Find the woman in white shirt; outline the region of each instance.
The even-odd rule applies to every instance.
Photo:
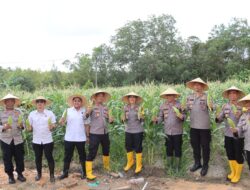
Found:
[[[31,112],[28,117],[29,122],[30,126],[26,126],[27,130],[32,131],[33,135],[32,145],[35,153],[35,160],[37,172],[37,176],[35,178],[36,182],[40,180],[42,176],[42,161],[43,151],[47,160],[50,172],[50,180],[52,183],[55,182],[54,171],[55,165],[53,157],[53,145],[54,147],[52,136],[52,130],[55,126],[56,120],[56,118],[53,112],[49,110],[45,109],[45,107],[52,103],[51,102],[42,96],[40,96],[35,99],[31,103],[35,105],[37,109]]]
[[[66,131],[64,141],[65,152],[64,155],[64,163],[63,174],[58,178],[61,180],[68,177],[69,170],[74,151],[75,146],[78,152],[81,166],[81,178],[84,179],[86,178],[86,174],[85,165],[86,158],[85,145],[86,139],[85,124],[87,124],[86,118],[85,113],[86,115],[86,110],[84,106],[86,105],[86,99],[84,96],[80,95],[76,94],[78,95],[73,95],[68,98],[68,104],[71,108],[67,108],[59,122],[63,126],[66,122]]]

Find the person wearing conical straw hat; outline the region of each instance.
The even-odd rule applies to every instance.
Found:
[[[222,94],[223,98],[229,99],[229,102],[223,105],[221,111],[219,107],[217,107],[216,120],[217,124],[222,122],[225,121],[224,136],[225,134],[224,144],[231,172],[230,173],[227,177],[228,180],[234,180],[234,178],[236,174],[236,168],[243,163],[244,158],[243,157],[243,153],[244,139],[242,138],[236,138],[230,129],[231,125],[236,126],[238,124],[240,117],[242,113],[242,107],[238,105],[237,101],[245,95],[243,91],[238,88],[234,86],[232,86],[224,91]],[[232,122],[234,123],[230,123],[230,121]]]
[[[244,149],[246,153],[246,157],[249,168],[250,171],[250,121],[250,94],[249,94],[238,101],[238,105],[243,107],[246,109],[242,115],[241,116],[237,125],[237,127],[231,127],[231,129],[235,136],[240,138],[243,139],[244,137]],[[241,177],[241,175],[243,168],[243,162],[241,163],[236,162],[235,169],[235,174],[234,176],[231,180],[232,183],[238,183]],[[242,147],[242,143],[239,143],[238,145],[239,147],[237,148],[241,149]],[[242,154],[244,153],[242,152],[238,152]]]
[[[93,161],[97,154],[97,153],[99,145],[100,143],[102,147],[103,159],[103,163],[104,169],[109,170],[110,170],[110,159],[109,155],[110,147],[110,143],[108,131],[108,123],[112,123],[113,122],[113,118],[108,108],[104,103],[105,103],[110,99],[111,95],[105,91],[101,90],[97,90],[91,97],[92,102],[93,100],[93,105],[89,105],[87,111],[86,117],[90,119],[90,121],[89,126],[87,130],[87,134],[89,137],[89,152],[87,156],[86,167],[86,171],[87,179],[89,180],[93,180],[97,177],[92,173],[92,169]]]
[[[4,106],[4,110],[0,111],[0,133],[1,147],[3,154],[3,159],[5,172],[9,175],[9,184],[15,184],[15,179],[13,173],[14,169],[12,160],[13,156],[16,163],[16,171],[18,175],[17,179],[22,182],[26,181],[26,179],[22,173],[24,170],[24,149],[22,135],[22,130],[24,127],[21,110],[14,108],[20,104],[20,99],[12,94],[8,94],[0,100],[0,105]]]
[[[88,124],[88,120],[86,118],[86,107],[87,101],[85,97],[85,96],[79,94],[75,94],[68,97],[67,101],[69,108],[66,109],[63,114],[59,122],[62,126],[66,124],[66,130],[64,140],[64,161],[63,172],[61,176],[59,176],[60,181],[61,180],[68,177],[70,165],[73,155],[75,147],[76,148],[78,152],[81,168],[81,179],[85,179],[86,177],[86,173],[85,166],[86,158],[85,145],[87,140],[86,129],[86,125]]]
[[[158,117],[153,118],[153,122],[159,124],[163,123],[164,125],[164,132],[166,136],[166,144],[165,142],[166,147],[167,163],[170,168],[173,168],[173,164],[175,163],[175,168],[176,172],[178,172],[180,168],[182,152],[182,145],[183,123],[186,116],[179,101],[177,100],[180,96],[180,94],[173,89],[172,88],[168,88],[168,89],[161,93],[160,97],[166,101],[160,106],[160,111]]]
[[[125,167],[124,166],[124,171],[128,171],[134,164],[134,157],[133,152],[137,153],[136,154],[136,165],[135,174],[141,173],[142,169],[142,152],[143,146],[142,148],[143,137],[144,127],[143,129],[144,117],[144,110],[142,106],[139,105],[143,102],[143,101],[142,97],[137,94],[133,92],[131,92],[122,97],[122,101],[126,104],[124,107],[124,109],[122,117],[122,121],[125,122],[125,144],[127,155],[127,163]]]
[[[190,139],[191,145],[193,150],[194,164],[190,169],[191,172],[193,172],[201,168],[202,168],[200,172],[201,176],[205,176],[208,171],[208,167],[210,156],[210,149],[211,135],[210,124],[209,111],[213,111],[214,106],[210,95],[203,92],[209,89],[208,84],[201,79],[197,78],[186,83],[186,86],[194,91],[194,92],[187,97],[186,109],[190,114]],[[201,165],[201,152],[202,150],[203,165]]]
[[[32,104],[37,108],[29,114],[28,119],[26,123],[27,124],[26,128],[28,131],[32,131],[33,138],[32,141],[32,145],[35,155],[35,161],[36,165],[37,175],[35,178],[35,181],[39,181],[41,179],[42,175],[42,159],[43,151],[47,160],[50,174],[50,180],[52,183],[55,182],[54,172],[55,164],[53,156],[53,149],[54,145],[52,135],[52,130],[55,128],[56,118],[53,112],[45,108],[51,104],[51,101],[42,96],[39,96],[32,100]]]

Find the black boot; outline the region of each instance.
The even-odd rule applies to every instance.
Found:
[[[15,181],[13,173],[10,173],[8,174],[9,178],[8,183],[11,184],[15,184],[16,181]]]
[[[22,182],[25,182],[26,180],[26,179],[23,175],[22,173],[18,173],[17,181],[18,180]]]
[[[85,179],[86,177],[86,170],[85,163],[84,161],[81,165],[81,179]]]
[[[55,182],[54,171],[54,162],[50,162],[52,163],[48,163],[50,174],[50,182],[53,183]]]
[[[202,166],[201,173],[200,171],[201,176],[205,176],[207,174],[208,170],[208,164],[206,164]]]
[[[61,180],[68,177],[68,174],[70,163],[64,163],[64,166],[63,173],[60,177],[59,175],[59,180]]]
[[[201,163],[199,162],[201,161],[196,160],[194,164],[190,169],[191,172],[194,172],[202,167]]]
[[[51,183],[55,183],[55,178],[54,174],[50,174],[50,181]]]
[[[40,180],[42,176],[41,172],[38,172],[35,178],[35,181],[39,181]]]

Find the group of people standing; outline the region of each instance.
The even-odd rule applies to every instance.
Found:
[[[225,121],[225,147],[227,156],[229,161],[230,173],[226,178],[233,183],[237,183],[240,179],[244,160],[243,155],[245,149],[249,166],[250,168],[250,95],[246,96],[243,91],[234,86],[226,90],[222,93],[223,97],[230,100],[220,109],[216,106],[210,96],[204,92],[210,87],[202,79],[198,78],[191,81],[187,82],[186,86],[194,91],[188,97],[183,105],[177,99],[182,95],[170,88],[163,92],[160,97],[166,100],[159,108],[159,114],[151,119],[154,124],[163,124],[166,137],[166,148],[167,162],[169,167],[175,167],[178,173],[181,164],[182,150],[183,123],[190,114],[190,140],[193,151],[194,163],[190,169],[191,173],[201,168],[200,176],[205,176],[208,172],[210,156],[210,151],[211,133],[209,112],[216,110],[216,122],[219,123]],[[109,100],[111,96],[108,92],[98,90],[90,98],[92,103],[88,105],[88,101],[84,96],[77,94],[68,97],[67,102],[69,106],[64,112],[62,116],[59,120],[59,125],[66,125],[66,130],[64,140],[64,163],[62,175],[59,176],[59,181],[68,177],[70,165],[75,147],[77,149],[81,166],[81,179],[93,180],[97,177],[93,174],[93,162],[97,154],[100,143],[102,147],[103,168],[108,171],[110,170],[110,143],[108,129],[108,125],[114,122],[114,118],[105,104]],[[37,172],[35,179],[37,181],[41,179],[42,175],[42,161],[43,151],[47,160],[50,173],[50,182],[55,182],[54,170],[55,164],[53,157],[53,142],[52,131],[56,126],[56,117],[54,113],[46,108],[52,103],[42,95],[36,98],[31,102],[37,108],[29,114],[28,119],[24,123],[21,111],[17,108],[20,103],[20,99],[14,95],[8,94],[0,100],[0,104],[4,106],[4,110],[0,112],[0,137],[5,171],[8,175],[10,185],[16,182],[13,174],[14,168],[12,161],[13,156],[16,164],[17,179],[23,183],[27,179],[23,176],[24,166],[24,150],[22,136],[22,130],[25,129],[32,132],[33,136],[32,145],[35,155],[35,160]],[[135,174],[141,173],[143,166],[142,162],[144,123],[145,116],[143,107],[141,105],[143,98],[134,92],[130,92],[121,98],[125,104],[121,120],[125,123],[125,146],[127,154],[127,162],[123,171],[128,171],[135,165]],[[85,148],[85,142],[89,143],[88,155],[86,155]]]

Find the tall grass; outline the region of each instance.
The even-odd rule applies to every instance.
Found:
[[[164,101],[159,98],[160,93],[170,86],[174,88],[183,96],[180,98],[185,98],[191,91],[183,85],[167,85],[163,84],[157,85],[150,83],[149,84],[129,86],[114,88],[106,88],[106,90],[111,93],[112,97],[107,106],[112,110],[112,114],[115,118],[115,122],[109,126],[111,145],[111,166],[113,170],[121,170],[126,161],[126,155],[124,141],[124,125],[120,119],[124,104],[121,101],[122,96],[130,91],[134,91],[141,95],[144,99],[143,105],[145,109],[145,113],[146,117],[144,126],[145,132],[143,146],[144,164],[150,166],[154,166],[158,160],[165,160],[165,138],[162,125],[153,125],[151,121],[152,116],[159,110],[159,106]],[[17,96],[19,96],[23,101],[21,108],[26,118],[30,111],[35,108],[30,105],[30,101],[38,95],[43,95],[50,99],[53,103],[48,109],[51,109],[56,115],[58,120],[60,118],[65,108],[67,107],[66,98],[75,93],[80,93],[89,98],[96,89],[83,89],[73,86],[66,89],[59,89],[51,87],[38,90],[31,94],[31,93],[20,91],[14,89],[0,92],[1,98],[9,92],[10,92]],[[224,125],[217,126],[214,121],[214,115],[211,114],[212,135],[211,152],[211,162],[215,162],[219,155],[223,159],[225,159],[225,155],[223,147],[224,143],[223,133],[221,129]],[[248,93],[250,92],[250,86],[246,83],[233,80],[230,80],[224,83],[216,82],[209,83],[210,88],[209,92],[212,96],[216,104],[220,106],[227,101],[222,98],[221,94],[224,90],[234,84]],[[184,175],[192,161],[192,153],[189,136],[189,119],[187,119],[184,124],[183,145],[183,151],[182,168],[180,173]],[[61,166],[63,161],[64,148],[63,147],[63,141],[65,130],[65,126],[59,126],[53,131],[53,137],[55,144],[54,154],[57,166]],[[23,131],[23,135],[25,142],[26,159],[30,160],[34,160],[34,154],[31,147],[31,142],[32,138],[30,133]],[[175,174],[167,172],[172,175]]]

